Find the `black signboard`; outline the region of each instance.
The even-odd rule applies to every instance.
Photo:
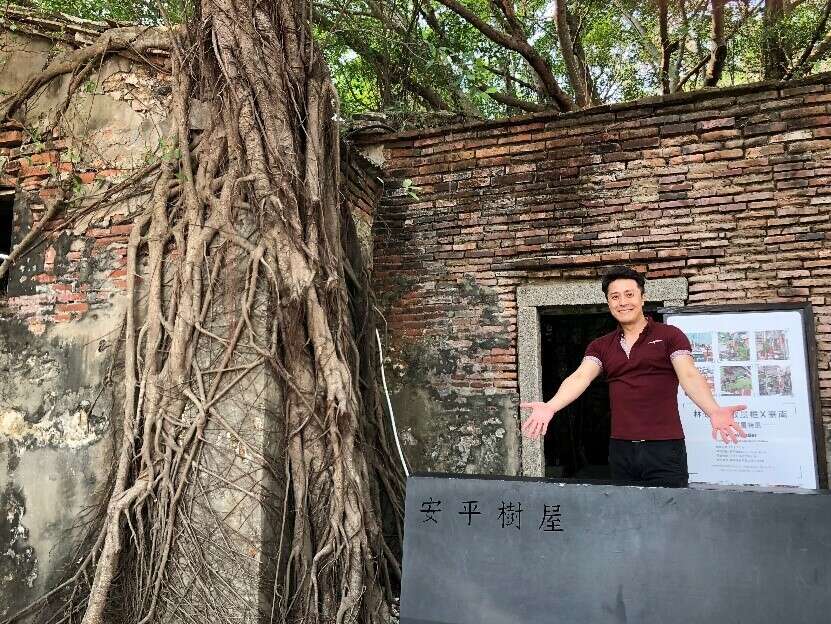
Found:
[[[721,489],[673,489],[563,483],[525,479],[498,479],[425,475],[410,477],[407,484],[401,624],[582,624],[649,623],[697,624],[709,622],[744,624],[819,623],[828,621],[831,605],[831,494],[823,490],[740,491]]]

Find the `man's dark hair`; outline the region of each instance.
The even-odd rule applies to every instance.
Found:
[[[626,266],[613,266],[604,275],[602,279],[602,288],[604,295],[608,297],[608,290],[611,283],[616,280],[621,279],[633,279],[637,284],[642,294],[644,293],[645,285],[645,278],[638,272]]]

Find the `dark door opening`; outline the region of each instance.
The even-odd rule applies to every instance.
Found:
[[[14,195],[10,194],[0,195],[0,254],[6,255],[11,251],[12,243],[13,211],[14,199]],[[5,293],[7,288],[8,280],[8,271],[5,276],[0,279],[0,293]],[[3,258],[0,258],[0,263],[2,263]]]
[[[608,450],[611,423],[608,388],[602,375],[590,385],[582,396],[555,416],[549,426],[544,439],[545,473],[547,477],[577,479],[609,479]],[[543,400],[547,401],[553,397],[563,380],[577,368],[582,360],[587,346],[592,340],[616,329],[617,323],[605,307],[595,306],[576,307],[541,310],[541,359]],[[662,316],[655,311],[657,306],[651,305],[644,309],[654,320],[662,320]]]

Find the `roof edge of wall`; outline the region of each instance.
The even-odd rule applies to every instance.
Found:
[[[0,26],[0,30],[32,36],[38,36],[54,41],[61,41],[79,47],[84,47],[95,42],[102,33],[111,28],[134,25],[127,22],[112,20],[106,20],[100,21],[81,18],[65,13],[54,11],[48,11],[36,6],[27,6],[20,4],[8,3],[0,8],[0,16],[5,22]]]
[[[831,71],[814,74],[797,80],[785,81],[764,81],[736,86],[701,90],[648,97],[630,101],[603,105],[566,113],[548,111],[490,120],[480,120],[443,126],[364,136],[353,136],[353,142],[357,145],[366,146],[388,144],[428,138],[448,134],[522,125],[527,123],[569,119],[590,118],[595,115],[625,111],[647,106],[669,106],[719,98],[773,90],[783,91],[816,84],[831,84]]]

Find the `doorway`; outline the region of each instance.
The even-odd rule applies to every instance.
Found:
[[[611,426],[608,386],[602,374],[589,387],[583,395],[556,415],[550,424],[544,439],[545,477],[580,480],[607,480],[611,477],[608,465],[608,444]],[[542,401],[548,401],[553,397],[563,380],[577,368],[583,359],[586,348],[592,340],[616,329],[617,324],[605,306],[569,306],[554,308],[540,308],[540,320]],[[663,317],[657,312],[658,304],[647,304],[644,312],[659,322]]]
[[[11,251],[12,243],[13,213],[14,201],[14,195],[10,193],[0,195],[0,254],[6,255]],[[8,282],[8,270],[6,275],[0,279],[0,293],[6,293]],[[2,258],[0,258],[0,265],[2,262]]]

